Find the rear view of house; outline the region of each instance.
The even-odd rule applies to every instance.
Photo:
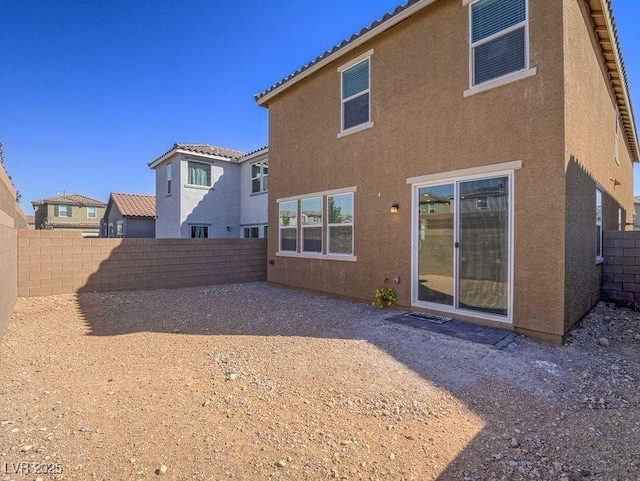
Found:
[[[256,96],[258,104],[269,109],[269,157],[271,170],[269,216],[272,232],[268,244],[270,282],[370,301],[376,287],[394,287],[401,306],[485,324],[503,326],[559,343],[567,332],[600,298],[603,230],[622,228],[633,219],[632,163],[638,160],[636,129],[610,3],[606,0],[412,0]]]

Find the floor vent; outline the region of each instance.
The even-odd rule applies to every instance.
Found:
[[[405,316],[414,319],[431,322],[437,324],[443,324],[454,320],[451,318],[415,312],[410,312]]]

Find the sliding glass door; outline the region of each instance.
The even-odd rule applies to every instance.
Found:
[[[456,181],[435,185],[416,187],[416,256],[414,260],[416,271],[414,298],[419,305],[453,311],[470,311],[506,319],[509,315],[510,283],[510,240],[511,234],[510,207],[510,176],[503,176]]]

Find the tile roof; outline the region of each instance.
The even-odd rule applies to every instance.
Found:
[[[257,153],[264,151],[268,149],[268,145],[266,145],[259,148],[253,150],[247,153],[243,156],[243,158],[248,157]]]
[[[50,222],[45,225],[50,228],[73,228],[96,229],[100,229],[100,222],[67,222],[69,223],[61,222]]]
[[[181,150],[191,152],[198,154],[213,155],[233,160],[237,160],[245,156],[245,152],[212,145],[204,143],[174,143],[172,147],[149,163],[150,166],[166,156],[178,150]]]
[[[110,200],[116,205],[122,216],[129,217],[155,217],[156,213],[156,197],[152,195],[131,194],[119,193],[111,193]]]
[[[412,6],[423,0],[409,0],[403,5],[399,5],[391,12],[387,13],[381,18],[372,22],[371,24],[361,29],[358,33],[354,33],[351,37],[342,41],[340,44],[334,46],[320,55],[285,78],[281,80],[264,91],[254,95],[254,99],[258,101],[265,96],[298,76],[320,62],[348,46],[369,32],[387,22]]]
[[[61,205],[83,206],[102,207],[106,207],[106,203],[78,194],[65,194],[50,198],[32,201],[32,206],[37,206],[46,204]]]

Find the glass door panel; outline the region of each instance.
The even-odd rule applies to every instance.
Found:
[[[454,219],[455,205],[454,201],[455,193],[454,183],[445,185],[420,188],[418,192],[418,300],[422,301],[454,306],[454,234],[455,228]]]
[[[509,177],[496,178],[459,182],[459,245],[458,304],[459,308],[505,316],[508,316],[509,250]]]

